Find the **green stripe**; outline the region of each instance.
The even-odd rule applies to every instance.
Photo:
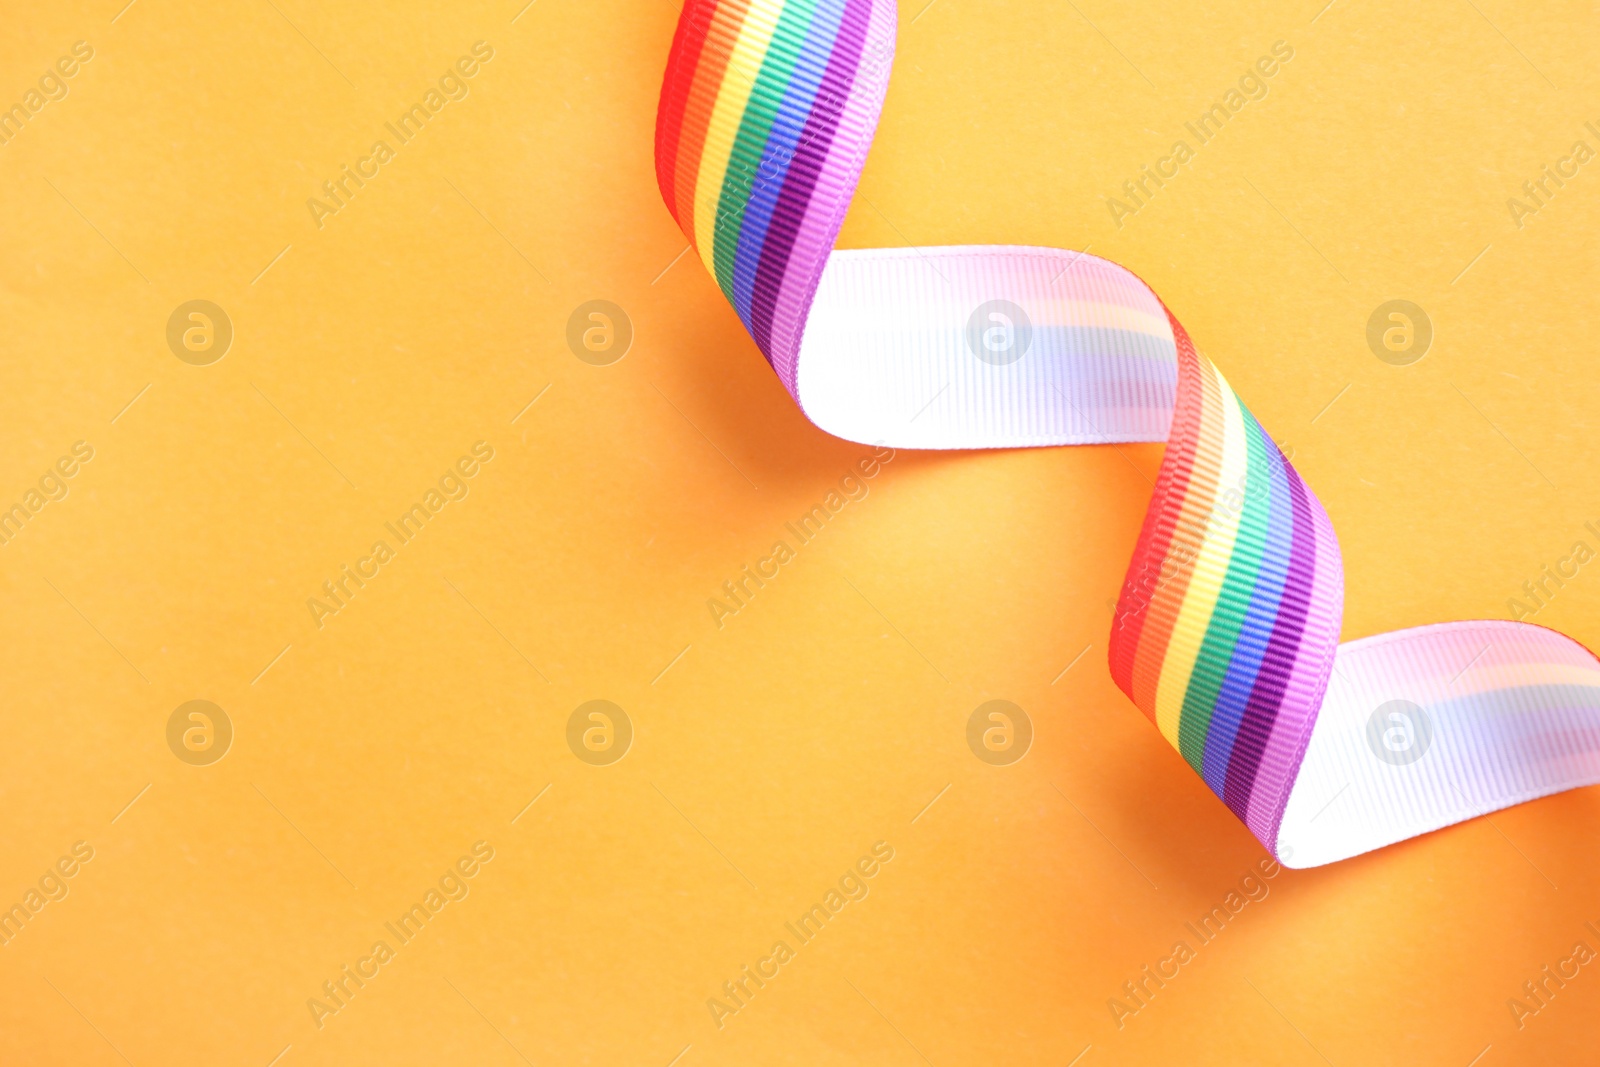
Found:
[[[1267,452],[1257,421],[1235,396],[1234,400],[1243,415],[1248,446],[1244,497],[1238,531],[1222,586],[1185,694],[1179,722],[1179,748],[1184,759],[1201,774],[1212,715],[1237,646],[1239,634],[1258,581],[1271,512],[1271,487],[1272,459]]]
[[[751,197],[773,123],[785,95],[818,0],[788,0],[781,15],[748,102],[729,159],[717,208],[713,256],[716,280],[731,303],[734,299],[732,277],[747,204]]]

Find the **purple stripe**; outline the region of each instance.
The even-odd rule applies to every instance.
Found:
[[[853,4],[843,17],[826,73],[801,138],[800,148],[791,164],[770,223],[752,291],[748,328],[761,351],[771,360],[770,337],[773,314],[794,243],[844,112],[845,102],[853,86],[869,21],[871,3]]]
[[[1265,656],[1236,738],[1227,776],[1223,800],[1240,819],[1247,822],[1249,803],[1262,757],[1276,721],[1298,657],[1314,587],[1316,556],[1315,524],[1306,486],[1286,460],[1280,459],[1289,481],[1293,518],[1289,572]]]

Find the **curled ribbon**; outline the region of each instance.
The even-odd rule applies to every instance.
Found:
[[[1324,509],[1284,455],[1154,293],[1127,269],[1086,254],[1025,245],[835,251],[833,246],[872,141],[893,61],[895,0],[686,0],[675,34],[658,107],[655,166],[663,199],[761,351],[811,422],[840,437],[907,448],[969,449],[1165,440],[1168,447],[1116,609],[1108,657],[1115,682],[1272,854],[1292,868],[1325,864],[1539,796],[1600,781],[1600,660],[1571,638],[1535,625],[1505,621],[1446,622],[1339,643],[1344,592],[1340,547]]]

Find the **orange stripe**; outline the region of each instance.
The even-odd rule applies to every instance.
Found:
[[[726,69],[741,30],[750,0],[727,0],[715,12],[687,100],[679,144],[675,196],[680,211],[679,222],[692,244],[695,234],[694,209],[695,192],[707,130],[726,73]]]
[[[1133,701],[1153,718],[1160,676],[1172,636],[1200,552],[1201,530],[1212,510],[1222,472],[1226,414],[1216,373],[1208,361],[1196,354],[1196,361],[1201,372],[1202,392],[1201,421],[1191,473],[1166,557],[1161,562],[1161,573],[1176,570],[1173,578],[1163,581],[1151,598],[1133,668]],[[1183,553],[1188,558],[1173,559],[1174,553]]]

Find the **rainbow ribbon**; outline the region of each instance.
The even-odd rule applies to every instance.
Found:
[[[804,413],[823,430],[854,441],[939,449],[1162,441],[1168,446],[1116,611],[1109,649],[1112,678],[1222,800],[1286,866],[1328,863],[1541,795],[1600,781],[1600,661],[1575,641],[1540,626],[1480,620],[1420,627],[1339,644],[1344,582],[1339,544],[1324,509],[1285,456],[1154,293],[1126,269],[1087,254],[1023,245],[835,251],[833,245],[871,145],[893,61],[895,0],[686,0],[660,92],[656,140],[657,179],[667,205],[744,325]]]

